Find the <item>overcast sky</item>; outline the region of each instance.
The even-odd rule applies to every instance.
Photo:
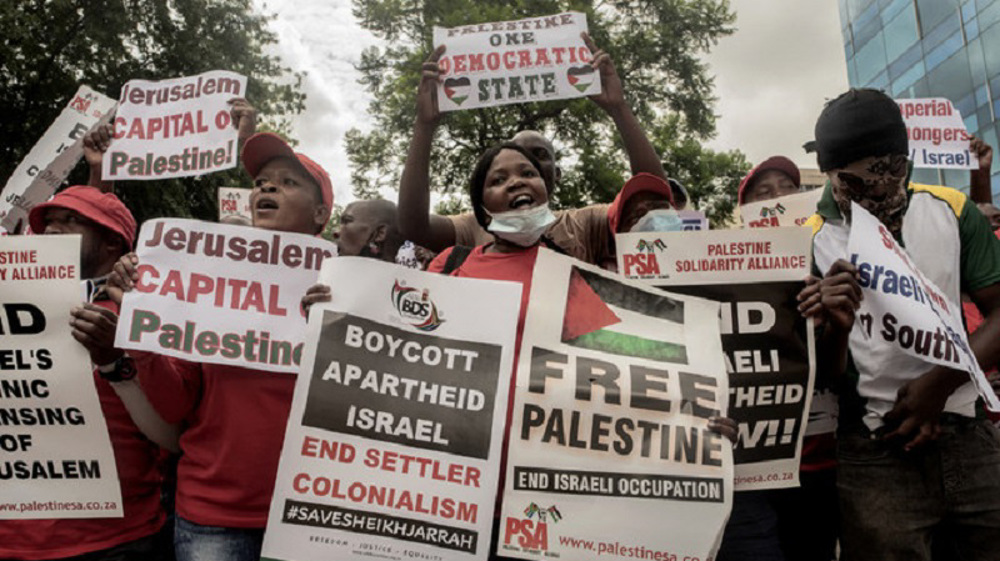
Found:
[[[718,135],[708,144],[715,149],[741,149],[753,163],[775,154],[787,155],[803,167],[815,167],[815,158],[804,153],[800,146],[812,138],[812,128],[824,101],[848,88],[836,0],[730,0],[738,16],[736,33],[722,40],[707,58],[716,80]],[[300,142],[298,149],[316,159],[332,176],[338,203],[344,204],[352,199],[348,164],[343,141],[345,132],[353,127],[370,130],[367,108],[370,99],[358,83],[355,68],[363,49],[379,42],[357,24],[351,13],[351,0],[256,0],[264,9],[277,15],[272,25],[281,40],[276,50],[286,65],[305,73],[306,110],[293,121],[294,133]]]

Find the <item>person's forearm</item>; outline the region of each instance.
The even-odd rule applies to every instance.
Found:
[[[150,441],[171,452],[179,452],[179,437],[180,431],[178,426],[166,422],[155,410],[136,379],[119,382],[114,382],[110,384],[123,403],[133,421],[140,430]]]
[[[969,342],[973,353],[984,371],[993,368],[1000,360],[1000,346],[996,342],[1000,336],[1000,309],[986,314],[985,320],[976,331],[969,336]]]
[[[667,180],[667,176],[659,155],[649,140],[639,121],[626,103],[608,110],[609,114],[615,122],[618,131],[622,138],[624,147],[629,159],[632,174],[649,173]]]
[[[441,251],[455,244],[455,231],[448,218],[430,216],[430,164],[431,150],[435,126],[418,122],[414,126],[414,130],[401,178],[398,200],[398,224],[400,232],[404,238],[433,251]]]
[[[983,169],[970,170],[970,187],[969,196],[973,203],[993,203],[992,196],[990,168]]]
[[[104,181],[102,177],[102,172],[100,166],[90,167],[90,173],[88,183],[89,186],[95,187],[106,193],[114,193],[114,182],[110,181]]]

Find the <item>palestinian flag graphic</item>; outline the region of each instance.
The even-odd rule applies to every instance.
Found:
[[[450,78],[445,80],[444,85],[444,90],[447,97],[456,104],[460,105],[469,97],[471,90],[471,81],[467,76],[460,78]]]
[[[665,362],[687,364],[687,355],[684,340],[684,304],[666,295],[652,294],[573,266],[571,275],[561,337],[563,343],[581,348],[626,356]]]
[[[570,84],[576,88],[580,93],[584,92],[589,88],[596,78],[596,73],[593,67],[589,65],[582,65],[584,66],[572,67],[567,71],[567,78]]]

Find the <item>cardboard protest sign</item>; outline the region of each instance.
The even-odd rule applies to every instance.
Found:
[[[814,189],[807,191],[759,202],[742,204],[739,208],[743,226],[747,228],[756,228],[802,226],[816,211],[817,205],[823,193],[823,189]]]
[[[238,157],[237,132],[230,115],[229,99],[246,96],[247,77],[228,71],[212,71],[195,76],[159,81],[131,80],[122,88],[120,106],[114,121],[114,138],[103,160],[102,174],[105,180],[152,180],[201,175],[236,167]]]
[[[123,516],[117,467],[93,377],[92,366],[87,351],[72,336],[69,322],[71,309],[80,305],[80,235],[64,236],[9,236],[0,239],[0,414],[0,519],[114,518]]]
[[[850,261],[858,268],[859,281],[864,295],[851,336],[852,348],[864,340],[879,341],[902,353],[926,362],[968,372],[978,393],[992,411],[1000,411],[1000,401],[987,380],[969,345],[963,322],[960,302],[955,301],[933,283],[916,267],[904,248],[900,246],[881,222],[856,203],[852,203],[850,234],[847,247]],[[897,388],[914,378],[908,369],[884,368],[877,377],[861,376],[858,390],[894,395],[894,391],[886,388]]]
[[[250,207],[250,199],[251,189],[240,188],[218,187],[219,214],[219,222],[231,216],[237,216],[242,217],[248,220],[252,220],[252,215]]]
[[[731,507],[732,447],[726,438],[708,430],[708,417],[726,414],[729,391],[720,338],[717,303],[663,292],[540,248],[535,268],[519,358],[497,555],[527,559],[710,558],[718,546]]]
[[[575,98],[601,93],[600,73],[590,65],[591,55],[580,34],[587,31],[586,15],[579,12],[568,12],[555,15],[512,21],[479,24],[450,28],[433,27],[434,46],[445,46],[446,50],[439,62],[442,80],[438,92],[438,103],[441,112],[528,102]]]
[[[970,138],[960,113],[947,98],[922,98],[920,99],[900,99],[895,101],[900,107],[906,126],[910,151],[910,159],[916,168],[969,169],[978,169],[978,163],[970,149]]]
[[[328,241],[308,235],[181,219],[156,219],[143,223],[136,246],[139,278],[134,289],[126,294],[122,303],[115,344],[118,348],[142,350],[198,362],[231,365],[276,372],[293,373],[298,371],[305,333],[305,319],[300,307],[301,298],[316,279],[323,261],[336,255],[336,246]]]
[[[290,561],[319,561],[329,559],[367,559],[374,555],[394,559],[486,559],[490,544],[521,287],[514,283],[458,278],[422,272],[369,259],[344,257],[326,262],[320,281],[332,287],[332,302],[311,309],[306,350],[289,419],[263,549],[263,559]]]
[[[811,232],[805,228],[628,234],[616,235],[619,269],[628,278],[638,279],[673,292],[693,295],[721,302],[722,347],[729,376],[730,416],[739,423],[739,441],[734,452],[736,491],[797,486],[802,439],[813,392],[815,356],[813,326],[797,311],[797,298],[811,267]],[[832,418],[816,418],[814,431],[832,432],[836,424]]]
[[[107,122],[116,104],[115,100],[107,97],[85,86],[81,86],[57,118],[16,169],[7,182],[0,198],[0,231],[13,232],[20,221],[23,228],[27,229],[27,215],[31,208],[49,199],[76,165],[83,153],[82,138],[97,125]]]

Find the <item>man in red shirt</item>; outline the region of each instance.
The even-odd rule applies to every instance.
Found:
[[[240,367],[199,363],[148,353],[135,352],[140,382],[153,407],[169,422],[183,422],[186,427],[180,438],[181,458],[178,465],[176,509],[175,549],[178,561],[258,561],[295,382],[295,376]],[[243,166],[255,180],[250,203],[255,228],[318,235],[329,218],[333,203],[333,188],[327,172],[308,157],[294,152],[278,135],[260,132],[247,140],[242,153]],[[117,288],[131,289],[138,277],[136,255],[130,254],[120,259],[110,282]]]
[[[160,501],[161,475],[159,468],[160,448],[143,435],[123,401],[124,396],[137,391],[129,371],[116,361],[123,354],[113,348],[114,321],[117,306],[107,298],[104,283],[118,258],[132,248],[136,226],[133,216],[116,196],[88,186],[75,186],[62,191],[51,200],[32,209],[29,215],[30,228],[37,234],[81,234],[81,276],[85,279],[88,301],[72,311],[73,336],[87,348],[94,364],[105,368],[94,368],[94,380],[114,451],[124,510],[124,518],[9,520],[0,523],[0,559],[37,560],[135,561],[160,560],[165,549],[159,534],[165,520],[165,513]],[[157,422],[147,417],[144,422]]]

